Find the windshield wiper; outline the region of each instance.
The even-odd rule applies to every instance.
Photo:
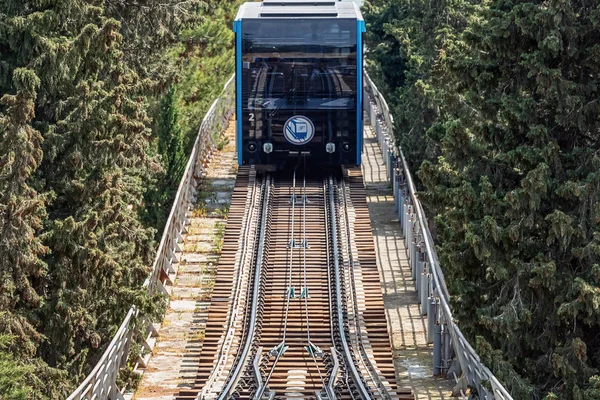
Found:
[[[269,112],[269,117],[271,118],[277,114],[282,107],[285,102],[290,96],[290,95],[296,91],[296,88],[290,88],[286,94],[283,99],[281,99],[280,103],[270,114]]]

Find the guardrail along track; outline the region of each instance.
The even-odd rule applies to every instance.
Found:
[[[234,207],[246,206],[236,237],[230,237],[237,247],[234,258],[232,243],[225,243],[223,257],[220,261],[195,390],[182,392],[180,398],[225,399],[233,398],[246,399],[300,398],[307,399],[412,399],[411,391],[397,389],[369,219],[360,169],[347,173],[304,176],[304,172],[284,172],[272,175],[256,176],[251,170],[244,203],[234,197],[230,218],[234,217]]]
[[[371,386],[376,384],[380,387],[371,389],[377,398],[385,398],[380,386],[394,385],[395,381],[395,371],[391,358],[391,349],[387,321],[381,289],[381,279],[377,265],[377,260],[362,173],[360,168],[344,169],[344,179],[339,187],[340,195],[344,196],[341,219],[345,220],[349,253],[345,258],[348,270],[346,287],[352,292],[349,297],[353,304],[349,304],[349,324],[353,345],[359,355],[358,367]],[[414,399],[410,389],[397,389],[397,399]]]

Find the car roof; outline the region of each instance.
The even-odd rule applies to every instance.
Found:
[[[235,21],[246,19],[265,19],[286,18],[294,19],[317,18],[354,19],[363,21],[363,17],[357,4],[351,1],[315,0],[265,0],[262,2],[246,2],[240,7]]]

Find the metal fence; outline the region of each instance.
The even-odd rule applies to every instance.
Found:
[[[392,132],[393,122],[387,103],[370,78],[366,74],[365,81],[364,109],[366,120],[375,132],[394,194],[396,211],[402,228],[408,258],[419,299],[421,315],[427,315],[428,323],[428,342],[433,344],[433,375],[445,374],[456,379],[455,395],[465,396],[467,388],[471,388],[471,396],[476,391],[477,398],[484,399],[512,400],[512,397],[492,373],[482,362],[454,322],[449,304],[449,294],[424,212],[418,197],[410,171],[402,150],[395,146]]]
[[[143,284],[149,294],[162,293],[166,302],[177,271],[176,266],[179,262],[183,240],[182,235],[189,224],[188,216],[195,201],[198,181],[202,176],[216,146],[215,138],[222,134],[234,112],[235,95],[233,76],[226,84],[221,95],[212,105],[203,120],[174,201],[156,256],[151,273]],[[69,396],[67,400],[94,399],[101,400],[105,399],[122,400],[125,388],[117,388],[117,378],[120,368],[126,364],[131,342],[137,342],[142,348],[141,354],[135,362],[135,370],[141,373],[145,369],[158,333],[153,322],[138,315],[136,308],[132,306],[113,339],[92,371],[75,391]]]

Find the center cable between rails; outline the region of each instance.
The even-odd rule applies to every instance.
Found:
[[[303,259],[303,285],[305,292],[304,300],[305,306],[306,325],[307,333],[307,350],[311,356],[315,365],[319,377],[324,387],[325,387],[325,380],[321,372],[316,358],[315,349],[311,341],[309,315],[308,298],[310,293],[307,281],[307,265],[306,256],[308,245],[308,241],[306,233],[306,215],[308,199],[307,200],[306,183],[306,158],[304,158],[303,195],[302,193],[303,209],[302,218],[303,216],[302,226],[303,232],[302,237]]]
[[[286,297],[286,304],[284,318],[283,336],[282,341],[274,350],[277,351],[275,359],[266,378],[263,386],[254,398],[259,399],[261,398],[274,372],[276,365],[286,349],[285,340],[286,340],[289,311],[289,307],[292,293],[291,288],[292,284],[293,262],[293,252],[295,243],[294,239],[295,225],[296,182],[296,167],[293,172],[292,197],[291,196],[292,206],[290,235],[291,239],[289,243],[290,252],[289,253],[289,264],[287,282],[287,287],[285,295]]]

